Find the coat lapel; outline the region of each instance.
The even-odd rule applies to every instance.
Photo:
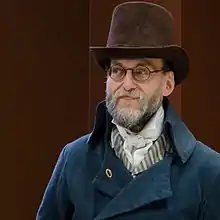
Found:
[[[115,197],[118,192],[131,180],[132,180],[132,176],[130,174],[119,159],[114,155],[114,152],[109,145],[106,144],[105,156],[100,169],[95,177],[92,182],[97,190],[101,191],[102,193],[111,197]]]
[[[138,176],[134,179],[133,179],[121,189],[118,193],[99,214],[94,220],[100,220],[109,218],[123,213],[132,211],[143,206],[166,198],[172,196],[172,193],[170,181],[170,169],[172,160],[172,156],[168,156],[168,157],[156,164],[148,170],[144,172]],[[106,182],[105,185],[106,187]]]

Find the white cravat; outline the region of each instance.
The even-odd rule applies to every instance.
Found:
[[[162,106],[158,109],[158,110],[152,117],[150,120],[141,131],[137,134],[134,133],[127,129],[116,124],[114,120],[112,120],[112,124],[113,122],[117,127],[120,134],[124,140],[123,148],[127,157],[129,161],[132,165],[134,167],[138,166],[148,152],[148,151],[153,144],[153,143],[161,134],[163,127],[164,114],[164,110]]]

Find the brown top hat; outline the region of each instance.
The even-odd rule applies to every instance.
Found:
[[[171,13],[161,6],[156,4],[142,1],[135,2],[126,2],[116,6],[113,12],[112,19],[106,47],[91,46],[90,50],[96,62],[104,69],[105,69],[111,58],[163,58],[171,64],[171,68],[174,72],[175,76],[175,83],[180,84],[187,76],[189,69],[189,60],[187,55],[183,48],[173,44],[173,19]]]

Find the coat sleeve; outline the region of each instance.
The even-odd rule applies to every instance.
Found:
[[[65,149],[66,151],[66,147],[64,147],[58,159],[52,175],[50,180],[45,191],[43,198],[38,211],[37,214],[36,220],[65,220],[72,219],[72,216],[74,211],[74,207],[71,203],[69,197],[68,188],[66,180],[65,168],[67,159]]]
[[[215,181],[213,186],[211,187],[211,191],[206,200],[203,207],[202,218],[200,219],[205,220],[220,220],[220,176],[219,174]]]

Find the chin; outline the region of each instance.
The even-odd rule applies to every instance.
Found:
[[[125,109],[136,110],[140,110],[140,105],[136,104],[128,103],[118,103],[117,105],[117,109]]]
[[[117,109],[118,113],[119,111],[121,115],[129,117],[136,116],[138,113],[138,116],[141,112],[140,109],[130,106],[131,107],[118,107]]]

